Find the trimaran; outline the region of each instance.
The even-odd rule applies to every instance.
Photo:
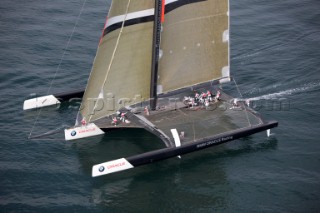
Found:
[[[243,101],[237,101],[223,92],[218,86],[231,80],[230,72],[229,41],[229,0],[113,0],[110,8],[104,29],[85,91],[83,90],[29,99],[24,102],[24,109],[32,109],[56,104],[74,97],[82,97],[82,103],[74,126],[65,130],[65,139],[70,140],[88,137],[102,134],[111,130],[123,128],[143,128],[161,139],[167,147],[136,155],[114,160],[92,166],[92,176],[98,176],[123,170],[196,151],[223,143],[276,127],[279,124],[275,121],[265,121]]]

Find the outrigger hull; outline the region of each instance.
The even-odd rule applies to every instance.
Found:
[[[59,104],[63,102],[69,101],[75,98],[79,98],[80,99],[82,98],[84,93],[84,89],[78,89],[80,90],[76,90],[49,95],[33,98],[25,100],[23,106],[23,110],[27,110],[40,108],[50,106]]]
[[[234,140],[254,134],[260,132],[265,131],[278,126],[278,121],[270,121],[268,122],[257,126],[247,127],[220,134],[213,137],[203,138],[196,141],[184,144],[178,147],[169,147],[148,152],[120,159],[99,164],[93,166],[92,171],[92,176],[95,177],[124,170],[166,159],[182,155],[215,146]]]

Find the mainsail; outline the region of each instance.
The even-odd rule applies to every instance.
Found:
[[[87,122],[91,122],[114,113],[118,109],[123,105],[128,103],[132,104],[150,98],[151,59],[152,41],[153,37],[154,1],[148,0],[121,0],[113,1],[106,22],[104,32],[99,45],[85,93],[83,99],[77,121],[85,118]]]
[[[228,82],[229,78],[229,11],[228,0],[195,0],[181,1],[167,0],[165,10],[165,20],[163,24],[163,30],[161,36],[161,56],[159,70],[159,78],[158,83],[159,93],[178,89],[214,80],[222,79]]]

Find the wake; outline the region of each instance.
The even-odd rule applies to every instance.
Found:
[[[291,89],[284,90],[277,92],[263,95],[249,98],[245,99],[251,101],[264,100],[268,100],[280,98],[284,98],[291,95],[299,94],[303,93],[320,89],[320,81],[316,82],[313,82],[304,84],[299,87]]]

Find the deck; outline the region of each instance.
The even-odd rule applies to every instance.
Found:
[[[201,106],[193,107],[187,107],[180,101],[171,102],[170,104],[166,103],[159,103],[159,108],[155,111],[151,111],[148,116],[142,109],[137,113],[133,113],[125,108],[120,111],[126,113],[126,119],[130,121],[130,123],[120,122],[116,125],[112,123],[112,116],[103,118],[95,122],[99,127],[105,130],[124,128],[143,128],[151,132],[163,140],[167,147],[171,147],[174,146],[174,140],[170,129],[176,129],[181,136],[181,143],[183,144],[193,142],[203,138],[207,138],[230,131],[257,125],[262,124],[262,120],[253,112],[242,103],[239,108],[232,108],[232,104],[230,102],[230,97],[223,95],[222,100],[210,104],[208,107]]]

